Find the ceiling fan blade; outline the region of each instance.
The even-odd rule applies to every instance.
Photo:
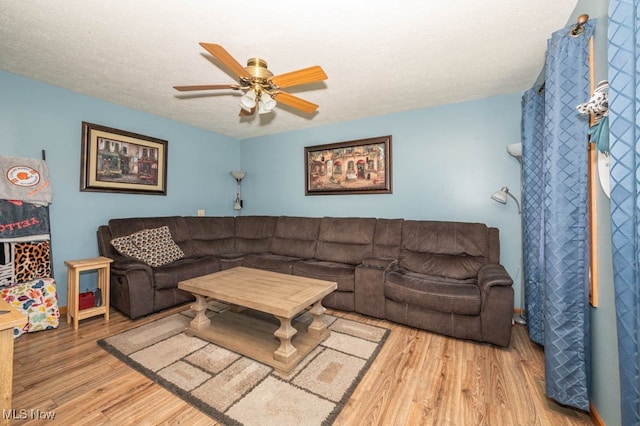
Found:
[[[210,90],[227,89],[231,89],[238,90],[240,86],[227,84],[225,85],[202,85],[180,86],[173,86],[175,90],[182,91],[191,91]]]
[[[328,78],[323,69],[319,65],[310,67],[278,75],[271,78],[270,80],[276,87],[283,88],[325,80]]]
[[[217,44],[205,43],[201,42],[200,45],[223,64],[231,71],[236,75],[242,78],[250,79],[251,75],[234,57],[221,46]]]
[[[317,109],[319,105],[310,102],[285,92],[278,92],[273,95],[276,101],[289,106],[300,110],[308,114],[312,113]]]

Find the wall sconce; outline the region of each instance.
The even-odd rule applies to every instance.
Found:
[[[510,193],[508,187],[503,187],[498,191],[494,192],[491,197],[493,200],[498,202],[502,204],[506,204],[508,199],[507,196],[511,197],[515,202],[518,208],[518,213],[521,214],[521,208],[520,204],[516,198]]]
[[[247,172],[241,171],[231,171],[230,173],[237,182],[237,195],[233,207],[234,210],[239,211],[243,208],[243,202],[241,198],[241,181],[245,176]]]

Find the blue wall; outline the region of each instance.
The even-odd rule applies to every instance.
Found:
[[[308,216],[355,216],[479,222],[500,228],[502,261],[516,282],[516,306],[520,306],[520,282],[519,275],[521,236],[520,217],[512,200],[506,206],[490,200],[491,194],[506,185],[520,200],[520,164],[505,151],[508,144],[520,141],[521,93],[474,101],[400,113],[350,122],[246,140],[241,141],[241,167],[248,173],[242,183],[242,191],[245,207],[243,214],[295,215]],[[392,194],[305,196],[304,147],[392,134]]]
[[[516,304],[519,305],[520,219],[514,204],[505,206],[492,201],[489,195],[506,184],[519,199],[519,163],[506,153],[506,145],[520,140],[520,94],[511,95],[389,115],[370,119],[240,141],[61,89],[0,71],[0,84],[3,94],[0,100],[0,154],[40,158],[42,148],[46,150],[54,196],[51,211],[54,266],[61,306],[66,305],[66,278],[64,260],[97,256],[96,231],[98,226],[115,217],[173,215],[195,215],[198,209],[205,209],[208,215],[230,215],[236,185],[228,173],[230,169],[241,168],[249,172],[241,184],[245,206],[243,214],[398,217],[421,219],[483,222],[501,229],[502,261],[516,280]],[[82,120],[168,140],[168,196],[79,192],[81,125]],[[388,134],[393,135],[392,154],[393,194],[345,196],[304,196],[304,146],[350,140]]]
[[[52,183],[53,201],[50,207],[54,269],[60,305],[65,307],[67,298],[65,260],[93,257],[97,254],[96,227],[115,217],[174,215],[196,215],[198,209],[205,209],[208,215],[232,215],[231,203],[235,195],[235,182],[228,172],[239,165],[240,146],[236,140],[165,119],[98,100],[0,71],[0,155],[41,158],[41,150],[45,150]],[[168,140],[168,173],[167,196],[79,192],[81,132],[81,121],[90,122]],[[91,286],[91,277],[87,277],[88,283],[81,280],[81,289]]]

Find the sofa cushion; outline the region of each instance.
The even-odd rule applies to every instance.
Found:
[[[478,272],[483,265],[487,263],[486,259],[482,257],[466,256],[441,255],[428,253],[414,252],[403,249],[399,262],[399,266],[414,272],[456,279],[464,279],[477,278]]]
[[[292,274],[302,276],[324,280],[337,282],[337,291],[341,291],[353,292],[355,287],[355,266],[348,264],[334,262],[330,262],[314,260],[299,261],[293,265]]]
[[[307,259],[314,258],[321,218],[293,217],[281,216],[277,220],[274,236],[271,244],[270,251],[273,254]]]
[[[321,221],[319,234],[315,257],[317,259],[332,262],[346,263],[353,265],[360,264],[365,257],[371,257],[376,219],[372,218],[334,218],[324,217]]]
[[[414,272],[458,279],[476,278],[480,267],[488,262],[489,251],[489,231],[485,224],[476,223],[440,222],[434,221],[405,221],[402,230],[402,241],[398,266]]]
[[[252,253],[264,253],[269,252],[276,225],[277,217],[267,216],[239,216],[235,218],[235,252],[247,254]]]
[[[419,274],[409,271],[400,269],[389,272],[386,276],[384,286],[384,294],[386,299],[435,311],[465,315],[480,315],[481,301],[480,289],[474,279],[458,280],[431,275]]]
[[[287,274],[291,274],[293,265],[302,260],[300,258],[267,253],[261,254],[251,254],[244,257],[241,265],[252,268],[266,270]]]
[[[402,234],[402,249],[413,251],[447,255],[461,255],[485,257],[489,256],[488,235],[488,229],[486,225],[478,223],[444,222],[432,221],[418,221],[406,220],[403,225]]]
[[[184,217],[191,240],[191,245],[194,255],[211,255],[216,256],[225,255],[234,252],[234,241],[235,223],[233,217]]]
[[[155,290],[172,289],[177,288],[177,284],[181,281],[220,271],[220,263],[215,257],[191,257],[178,260],[172,263],[161,266],[153,270],[155,286]]]
[[[184,257],[184,253],[173,240],[167,226],[164,226],[159,228],[142,230],[126,236],[115,238],[111,241],[112,244],[120,254],[137,259],[148,264],[153,267],[156,267],[167,264]]]

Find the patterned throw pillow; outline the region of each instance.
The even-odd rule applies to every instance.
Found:
[[[161,266],[167,264],[184,257],[184,253],[177,244],[173,241],[168,226],[151,229],[145,229],[129,235],[111,240],[112,245],[119,253],[142,261],[153,267]]]
[[[56,286],[55,280],[51,278],[43,278],[12,286],[0,289],[0,297],[27,317],[27,321],[23,328],[14,327],[14,339],[26,332],[32,332],[57,328],[59,324],[59,319],[60,315],[59,311]]]
[[[133,242],[131,235],[120,237],[111,240],[111,243],[118,252],[123,255],[134,258],[139,259],[141,255],[140,251]]]

